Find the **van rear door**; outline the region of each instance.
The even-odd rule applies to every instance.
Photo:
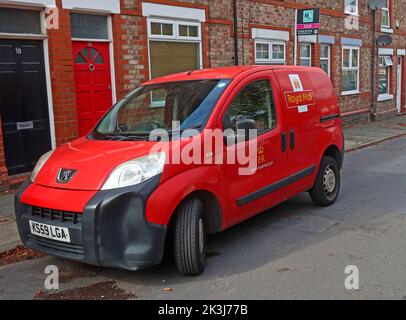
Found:
[[[316,159],[319,152],[316,143],[319,130],[318,112],[314,89],[311,84],[310,77],[315,76],[312,71],[302,70],[294,70],[283,69],[273,71],[280,86],[280,93],[285,101],[284,112],[284,130],[287,136],[288,144],[288,165],[289,169],[290,185],[287,191],[288,197],[304,191],[312,187],[316,170]]]

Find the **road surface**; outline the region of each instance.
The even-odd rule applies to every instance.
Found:
[[[331,208],[314,207],[307,194],[303,194],[221,234],[210,237],[208,265],[205,273],[200,277],[187,278],[178,274],[169,254],[160,266],[139,272],[131,272],[91,267],[50,257],[16,263],[0,267],[0,299],[64,298],[68,297],[158,299],[378,299],[406,299],[406,138],[401,138],[346,155],[342,176],[342,189],[338,202]],[[60,291],[45,291],[44,286],[46,265],[58,265],[60,276]],[[351,265],[356,266],[359,272],[359,290],[348,290],[345,286],[345,268]]]

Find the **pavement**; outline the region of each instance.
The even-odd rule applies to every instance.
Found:
[[[347,152],[349,152],[395,138],[406,135],[406,116],[404,115],[389,119],[384,121],[374,122],[358,126],[356,126],[344,129],[346,148]]]
[[[0,253],[4,251],[8,250],[14,247],[20,243],[17,229],[14,217],[14,194],[6,194],[0,196]]]
[[[406,115],[382,122],[345,129],[347,151],[359,151],[347,154],[343,172],[343,183],[341,195],[336,205],[328,208],[318,208],[312,204],[307,194],[302,194],[264,213],[209,239],[209,257],[206,272],[198,278],[184,278],[177,273],[170,252],[161,265],[151,269],[135,272],[96,268],[47,256],[42,258],[0,266],[0,299],[31,299],[37,297],[39,291],[43,290],[44,268],[49,264],[57,265],[64,280],[56,296],[44,294],[45,298],[61,298],[78,291],[96,298],[104,298],[100,290],[112,286],[107,292],[118,290],[118,296],[140,299],[305,299],[406,299],[406,258],[404,254],[406,247],[405,233],[406,228]],[[0,252],[15,247],[19,242],[13,216],[13,194],[0,196]],[[361,287],[357,290],[348,290],[344,287],[345,267],[355,265],[359,270]]]

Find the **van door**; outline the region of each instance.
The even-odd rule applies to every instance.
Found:
[[[237,164],[229,164],[225,161],[222,170],[224,176],[228,201],[234,208],[235,216],[229,217],[231,221],[236,222],[243,220],[272,206],[286,199],[286,193],[279,183],[288,176],[287,157],[287,146],[283,144],[282,131],[283,125],[280,104],[275,98],[273,87],[268,72],[262,72],[248,77],[238,84],[231,94],[225,104],[226,108],[222,110],[219,117],[223,130],[227,129],[238,130],[250,122],[257,131],[257,145],[255,151],[256,163],[254,171],[248,175],[242,174],[239,169],[244,166]],[[224,159],[227,159],[227,153],[234,147],[236,152],[244,152],[248,154],[251,140],[224,146]]]
[[[314,178],[316,171],[316,162],[317,156],[321,153],[316,144],[317,138],[320,128],[319,115],[316,104],[314,89],[311,82],[309,72],[298,71],[276,70],[275,73],[277,80],[281,88],[281,95],[284,96],[286,103],[284,110],[285,129],[288,139],[288,160],[290,183],[288,193],[288,197],[307,190],[312,187]],[[302,105],[301,101],[304,101]]]

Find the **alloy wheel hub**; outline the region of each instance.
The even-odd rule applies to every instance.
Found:
[[[329,167],[326,168],[323,179],[324,190],[329,194],[333,192],[335,190],[336,184],[336,177],[334,172],[330,165]]]

